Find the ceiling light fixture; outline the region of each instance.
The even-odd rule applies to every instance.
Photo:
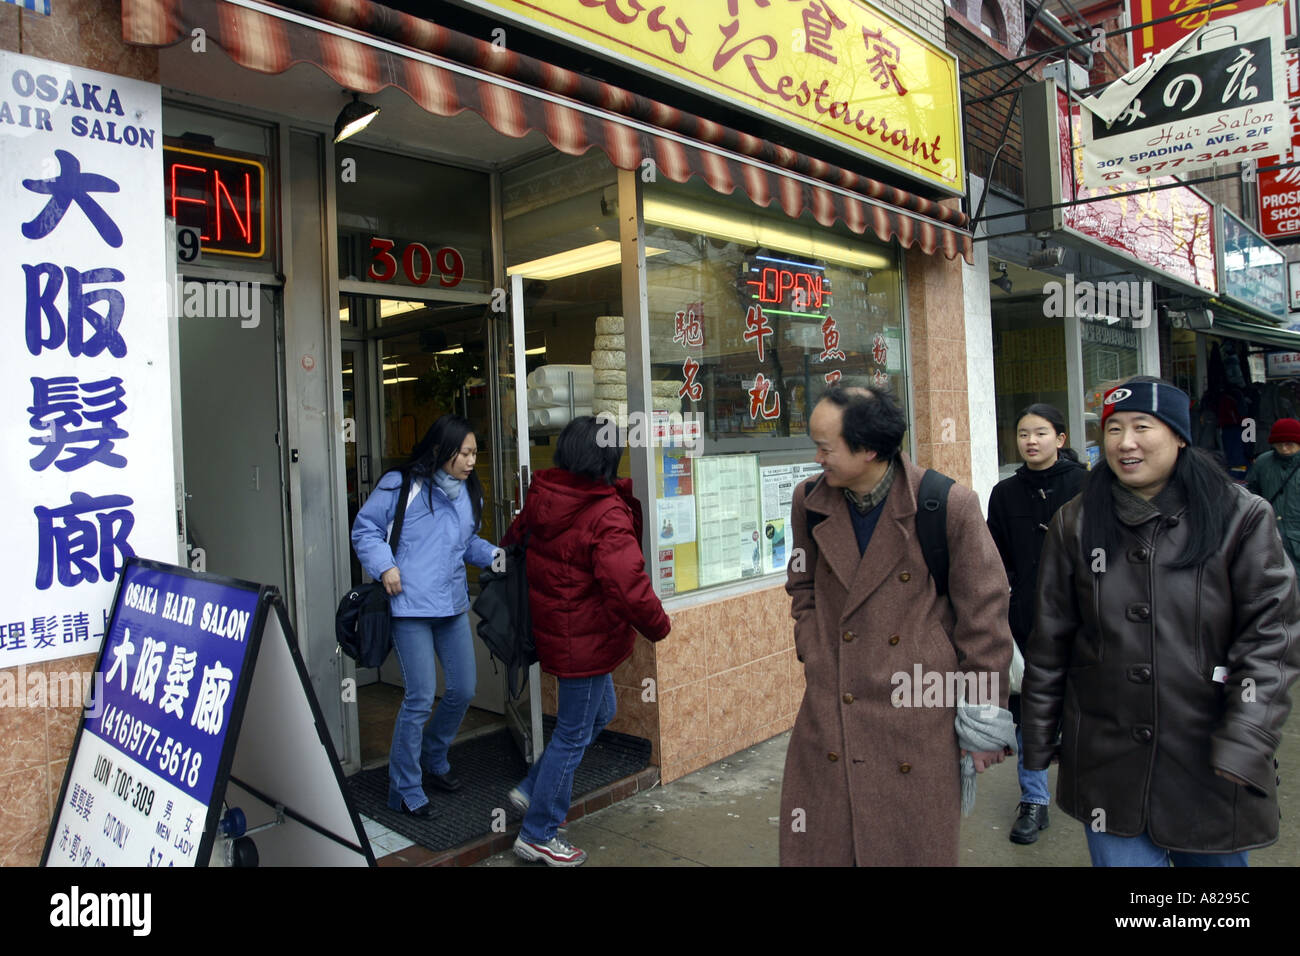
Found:
[[[732,241],[748,247],[757,246],[852,267],[883,271],[893,264],[885,255],[872,251],[865,241],[858,242],[838,237],[831,238],[797,222],[784,223],[709,203],[668,196],[646,196],[643,201],[643,212],[646,222],[693,233],[699,233]]]
[[[379,107],[360,101],[358,93],[352,92],[352,101],[344,106],[335,122],[334,128],[335,132],[334,143],[339,143],[361,131],[369,125],[381,111]]]
[[[622,251],[620,243],[610,240],[599,242],[579,247],[560,253],[511,266],[506,270],[509,275],[520,275],[531,279],[552,280],[620,264]],[[667,250],[646,246],[646,257],[662,254]]]

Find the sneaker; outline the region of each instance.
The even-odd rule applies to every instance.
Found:
[[[521,835],[514,843],[514,853],[525,861],[544,861],[548,866],[573,867],[583,864],[587,858],[587,854],[557,836],[546,843],[533,843],[525,841]]]
[[[1019,816],[1012,828],[1009,837],[1011,842],[1023,845],[1032,844],[1038,839],[1039,831],[1049,827],[1047,806],[1023,802],[1019,806]]]
[[[507,795],[508,799],[511,804],[521,815],[527,813],[530,807],[530,797],[517,787],[512,787]],[[558,832],[562,834],[567,832],[568,822],[567,817],[558,825]]]

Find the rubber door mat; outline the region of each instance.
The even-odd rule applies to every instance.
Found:
[[[453,746],[449,756],[453,774],[463,782],[462,790],[450,795],[427,785],[425,789],[439,815],[426,821],[387,808],[388,766],[357,773],[347,780],[358,811],[429,850],[440,851],[454,848],[492,832],[492,825],[503,809],[508,826],[520,823],[521,815],[507,800],[507,791],[525,777],[528,767],[506,728]],[[637,773],[648,766],[652,743],[642,738],[605,730],[586,751],[574,777],[574,799]],[[544,735],[548,741],[555,718],[544,716]]]

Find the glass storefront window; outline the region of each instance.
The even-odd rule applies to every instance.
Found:
[[[1027,299],[997,303],[993,316],[993,347],[998,436],[998,464],[1003,477],[1021,465],[1017,441],[1018,415],[1029,404],[1048,403],[1066,413],[1069,407],[1065,352],[1065,330],[1062,319],[1045,317],[1041,298],[1035,296]]]
[[[417,287],[429,293],[450,292],[486,293],[491,289],[490,193],[488,175],[348,144],[338,149],[336,181],[339,263],[341,279],[375,283],[379,287]]]
[[[806,432],[809,412],[829,383],[846,376],[891,388],[906,408],[907,399],[900,269],[891,248],[847,232],[794,221],[738,198],[728,203],[702,185],[653,184],[644,193],[652,416],[680,413],[701,435],[697,458],[672,448],[657,448],[654,461],[658,503],[655,578],[661,596],[783,571],[789,558],[789,505],[794,486],[817,468]]]
[[[615,188],[616,170],[602,153],[594,151],[582,157],[552,154],[507,171],[502,176],[504,233],[507,272],[523,276],[526,371],[529,379],[513,391],[527,395],[531,467],[534,472],[554,465],[555,438],[572,417],[596,414],[602,401],[626,402],[626,335],[623,320],[619,232],[611,199]],[[502,421],[514,442],[515,410],[509,407]],[[619,474],[630,476],[630,454],[623,454]],[[610,368],[594,369],[594,360]]]
[[[1141,335],[1130,319],[1098,318],[1081,318],[1079,323],[1081,340],[1084,390],[1084,419],[1085,423],[1087,464],[1094,465],[1100,462],[1103,454],[1100,422],[1102,405],[1106,392],[1131,377],[1142,373],[1141,356]]]

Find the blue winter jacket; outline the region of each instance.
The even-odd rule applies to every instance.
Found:
[[[407,508],[395,560],[387,541],[389,524],[395,519],[401,487],[401,473],[394,471],[383,476],[358,513],[351,534],[352,545],[365,571],[378,582],[384,572],[396,565],[400,573],[402,592],[390,599],[391,614],[396,617],[447,617],[465,612],[469,606],[465,561],[480,567],[490,566],[496,547],[477,535],[468,488],[463,486],[454,502],[429,479],[419,479],[420,489]]]

